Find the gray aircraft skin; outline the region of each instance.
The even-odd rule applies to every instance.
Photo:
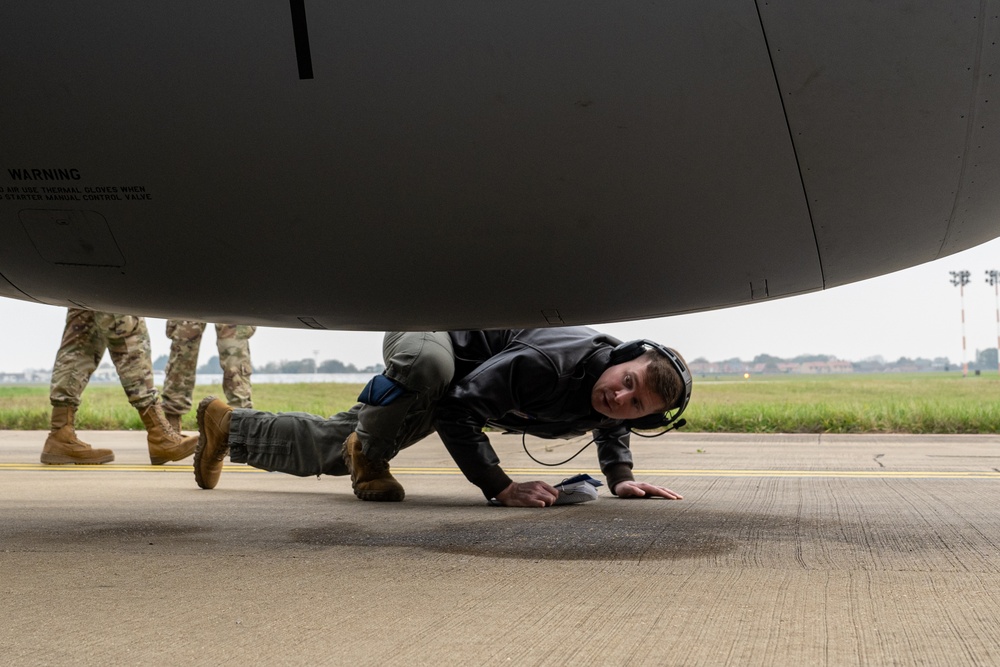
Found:
[[[438,329],[543,326],[638,319],[731,306],[840,286],[946,256],[1000,236],[1000,3],[952,0],[638,1],[365,0],[142,3],[122,0],[41,1],[8,3],[0,29],[0,62],[6,83],[0,124],[0,296],[151,316],[337,329]]]

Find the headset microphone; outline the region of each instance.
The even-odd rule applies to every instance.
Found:
[[[668,426],[654,433],[650,434],[645,433],[635,430],[636,426],[630,426],[630,432],[635,435],[644,438],[653,438],[658,437],[670,431],[681,428],[686,425],[686,420],[682,419],[674,421]],[[651,430],[647,428],[646,430]]]

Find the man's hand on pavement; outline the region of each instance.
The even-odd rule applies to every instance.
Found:
[[[509,486],[495,496],[496,500],[505,506],[520,507],[544,507],[552,505],[558,497],[558,490],[543,481],[533,481],[521,483],[512,482]]]
[[[684,497],[666,488],[642,482],[630,481],[624,481],[617,484],[615,491],[616,495],[621,498],[641,498],[660,497],[673,500],[680,500]]]

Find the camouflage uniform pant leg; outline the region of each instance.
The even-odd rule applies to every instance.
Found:
[[[50,403],[55,407],[79,407],[82,395],[107,348],[104,338],[96,324],[93,311],[72,308],[68,310],[61,343],[55,359],[50,387]]]
[[[249,338],[256,332],[256,327],[247,325],[223,324],[216,324],[217,344],[220,365],[223,373],[223,389],[229,405],[234,408],[252,408],[252,388],[251,381],[252,367],[250,355]]]
[[[160,401],[155,385],[152,367],[150,339],[145,321],[142,317],[121,314],[103,313],[95,313],[95,320],[105,339],[112,361],[117,369],[122,386],[130,403],[140,412]]]
[[[171,340],[170,355],[166,366],[163,393],[163,406],[166,413],[183,415],[191,410],[201,338],[206,327],[206,323],[198,321],[180,320],[168,320],[166,324],[166,335]]]

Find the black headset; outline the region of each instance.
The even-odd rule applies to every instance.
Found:
[[[621,344],[612,350],[609,359],[609,366],[623,363],[638,358],[651,349],[667,359],[678,373],[684,383],[684,393],[679,406],[664,413],[657,413],[625,422],[632,432],[642,437],[654,437],[686,425],[686,420],[680,418],[690,400],[692,388],[692,376],[685,362],[675,350],[646,339],[641,339]],[[636,433],[636,429],[647,431],[661,429],[659,433],[652,436]]]

